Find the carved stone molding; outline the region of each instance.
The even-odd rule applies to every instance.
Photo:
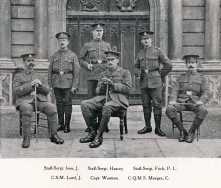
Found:
[[[122,33],[127,32],[135,33],[135,27],[134,26],[122,25]]]
[[[100,0],[81,0],[82,6],[83,6],[82,11],[93,12],[97,12],[98,11],[98,7],[97,9],[99,2],[100,4]]]
[[[118,26],[114,25],[114,26],[110,28],[110,34],[118,34],[119,33],[119,29]]]
[[[85,25],[81,27],[81,31],[80,29],[82,36],[85,32],[86,31],[92,31],[92,30],[91,26],[87,25]]]
[[[0,106],[7,106],[12,105],[12,74],[8,73],[0,73]]]
[[[122,0],[116,0],[116,6],[119,7],[121,12],[132,12],[134,7],[136,7],[136,1],[138,0],[127,0],[131,3],[130,4],[128,7],[124,7],[122,4]]]
[[[78,26],[74,25],[69,27],[69,32],[70,34],[75,33],[79,32],[78,31]]]

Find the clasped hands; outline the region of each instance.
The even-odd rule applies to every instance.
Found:
[[[199,106],[205,104],[201,101],[197,101],[196,104],[196,106]],[[170,105],[174,105],[175,106],[176,104],[180,104],[175,101],[170,101],[169,103]]]
[[[109,84],[110,86],[114,86],[113,80],[112,82],[109,78],[104,77],[106,78],[102,78],[102,83],[105,84]]]
[[[32,88],[34,86],[38,87],[42,85],[42,82],[38,79],[34,79],[31,83]]]

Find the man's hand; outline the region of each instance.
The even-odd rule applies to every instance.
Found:
[[[38,87],[42,85],[42,83],[39,79],[35,79],[31,82],[31,86],[35,86],[35,84],[37,88]]]
[[[88,64],[87,67],[88,70],[92,70],[93,69],[93,65],[92,64]]]
[[[197,101],[196,104],[196,106],[199,106],[205,104],[201,101]]]
[[[170,101],[169,104],[171,105],[175,105],[176,103],[176,101]]]
[[[107,84],[107,82],[110,86],[114,86],[114,84],[110,79],[105,77],[106,78],[102,78],[102,83]]]
[[[77,90],[76,88],[72,88],[71,91],[73,94],[76,94]]]
[[[97,60],[98,64],[102,64],[102,60],[100,59]]]

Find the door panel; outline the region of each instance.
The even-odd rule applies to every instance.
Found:
[[[115,48],[122,53],[121,58],[119,65],[131,72],[132,80],[132,87],[129,98],[131,104],[141,103],[140,98],[140,92],[139,81],[133,74],[132,67],[134,63],[136,57],[140,50],[143,48],[140,37],[138,33],[145,28],[149,29],[150,25],[149,18],[149,5],[147,0],[143,0],[137,1],[137,6],[133,7],[133,12],[121,12],[119,8],[116,5],[116,1],[112,0],[101,1],[97,6],[98,12],[90,11],[82,11],[84,6],[77,0],[69,0],[67,6],[67,30],[71,35],[69,47],[74,52],[79,56],[82,48],[85,43],[91,41],[92,37],[90,25],[96,21],[98,22],[102,22],[106,24],[104,30],[103,40],[109,42],[112,48]],[[86,98],[87,91],[86,70],[81,67],[80,78],[80,90],[76,96],[78,102]],[[122,3],[125,7],[130,5],[130,1],[122,0]],[[96,0],[88,0],[87,2],[96,2]]]

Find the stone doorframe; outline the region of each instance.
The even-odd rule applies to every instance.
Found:
[[[149,1],[150,9],[150,29],[155,32],[154,36],[153,45],[154,45],[163,49],[167,54],[168,50],[168,12],[167,14],[168,6],[168,0],[147,0],[145,1]],[[57,41],[55,37],[55,33],[62,31],[66,31],[66,7],[68,0],[48,0],[48,24],[49,44],[48,42],[49,56],[50,56],[56,51],[58,50]]]

